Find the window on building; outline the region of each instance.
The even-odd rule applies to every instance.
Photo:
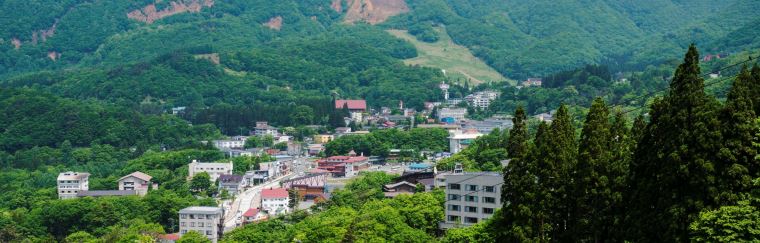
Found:
[[[466,205],[465,210],[466,212],[473,213],[477,213],[477,207],[467,206]]]
[[[458,216],[453,215],[449,215],[448,217],[448,221],[452,223],[459,223],[460,221],[460,217]]]
[[[182,219],[186,219],[187,217],[187,215],[185,214],[180,214],[180,218]]]
[[[186,222],[181,222],[181,227],[185,227],[186,226]]]
[[[460,211],[461,209],[460,210],[460,205],[453,204],[449,204],[449,211]]]
[[[187,230],[182,230],[181,232],[182,234],[186,234],[187,232]]]
[[[449,194],[448,197],[449,200],[459,201],[461,197],[460,195],[456,194]]]
[[[203,227],[204,225],[204,223],[203,222],[199,222],[198,225],[198,227]]]
[[[191,219],[195,219],[195,215],[191,214],[189,214],[189,218]]]
[[[495,192],[495,187],[493,186],[485,186],[484,189],[485,192]]]
[[[473,217],[465,217],[465,223],[477,224],[476,223],[478,222],[478,219]]]
[[[212,233],[212,231],[210,230],[206,230],[206,235],[210,236]]]
[[[476,196],[467,195],[465,198],[465,201],[472,202],[476,202],[478,201],[478,197]]]
[[[460,184],[452,183],[453,184],[449,184],[448,186],[450,190],[460,190]]]
[[[493,214],[494,210],[493,208],[483,208],[482,210],[484,214]]]
[[[476,191],[478,190],[478,186],[476,185],[467,185],[467,190],[470,191]]]
[[[484,203],[495,203],[496,201],[494,197],[484,197],[483,200]]]
[[[195,222],[190,222],[190,227],[195,227]]]

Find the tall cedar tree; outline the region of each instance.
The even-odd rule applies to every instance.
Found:
[[[753,108],[756,115],[760,115],[760,66],[758,66],[756,62],[751,69],[751,73],[752,81],[749,86],[749,92],[751,99],[752,97]]]
[[[664,98],[656,100],[651,107],[650,120],[643,134],[630,168],[630,191],[626,199],[629,204],[627,219],[629,239],[635,242],[679,242],[688,241],[688,231],[689,223],[694,221],[702,209],[714,207],[717,196],[715,162],[714,156],[721,141],[719,123],[717,119],[717,100],[704,93],[704,80],[700,75],[699,56],[695,46],[691,45],[684,59],[684,63],[677,68],[668,93]]]
[[[533,223],[527,225],[528,227],[535,225],[534,233],[530,234],[532,228],[527,228],[525,236],[530,241],[548,242],[550,239],[550,234],[553,228],[552,222],[551,213],[542,201],[546,197],[543,188],[539,184],[541,180],[542,164],[547,164],[543,161],[548,158],[545,156],[552,147],[550,129],[548,123],[542,122],[539,126],[536,133],[533,146],[528,155],[527,163],[528,169],[534,177],[533,185],[534,189],[533,200],[526,202],[526,208],[530,210],[528,216],[532,215]]]
[[[753,103],[750,94],[750,88],[753,84],[753,78],[745,65],[735,80],[727,96],[727,101],[720,114],[721,125],[723,138],[723,146],[718,154],[721,162],[718,166],[721,204],[731,204],[739,200],[740,194],[751,189],[753,179],[758,177],[758,164],[755,158],[757,152],[752,144],[754,138],[756,114],[753,109]]]
[[[593,102],[584,123],[579,144],[577,166],[573,187],[574,199],[576,200],[573,215],[573,221],[569,225],[573,241],[587,241],[598,242],[610,237],[614,220],[611,209],[616,202],[614,193],[613,182],[614,176],[612,170],[612,147],[611,126],[609,118],[609,109],[601,98],[597,98]]]
[[[507,149],[509,158],[519,158],[525,156],[527,153],[529,136],[526,122],[527,118],[525,111],[521,105],[516,109],[513,120],[513,128],[509,132],[509,136],[507,145]]]
[[[543,234],[548,233],[549,240],[556,241],[569,241],[569,233],[567,230],[574,202],[570,199],[571,193],[571,188],[577,154],[577,148],[575,138],[575,131],[567,108],[563,103],[558,110],[549,130],[549,146],[542,147],[539,153],[545,157],[538,161],[537,178],[538,182],[537,195],[538,205],[541,215],[549,217],[543,223],[547,223],[551,226],[548,232],[543,230]],[[541,235],[542,238],[548,235]]]
[[[535,240],[536,226],[534,222],[532,213],[533,211],[532,207],[535,197],[535,182],[536,178],[533,173],[535,167],[527,157],[529,151],[528,134],[526,122],[527,118],[524,109],[518,106],[513,119],[513,127],[509,132],[508,149],[508,154],[511,161],[504,170],[504,183],[502,187],[502,215],[503,226],[495,234],[499,242],[522,242]],[[538,136],[542,136],[546,133],[547,125],[543,122],[539,128]]]
[[[612,158],[610,171],[611,193],[611,198],[612,202],[611,209],[611,226],[607,226],[613,229],[607,232],[611,235],[607,236],[608,241],[619,242],[623,241],[622,229],[625,212],[625,205],[623,200],[623,196],[627,188],[628,182],[628,176],[629,166],[632,159],[635,145],[635,141],[632,137],[631,132],[627,125],[627,119],[622,111],[616,111],[613,119],[611,130],[611,143]],[[643,123],[643,116],[641,121]]]

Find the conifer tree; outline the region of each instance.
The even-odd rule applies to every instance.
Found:
[[[756,62],[751,69],[751,82],[748,83],[749,87],[749,97],[752,97],[753,108],[756,115],[760,115],[760,65],[759,67]]]
[[[680,242],[687,241],[689,223],[696,219],[702,209],[714,206],[717,193],[714,157],[721,142],[717,113],[717,101],[704,93],[704,80],[700,75],[699,56],[695,46],[691,45],[681,65],[677,68],[668,93],[665,97],[656,100],[651,107],[650,118],[636,151],[630,169],[630,190],[625,199],[628,204],[627,227],[629,240],[637,242]]]
[[[546,172],[541,166],[548,163],[544,161],[547,160],[546,154],[550,151],[552,145],[551,141],[550,126],[543,121],[539,126],[535,135],[534,144],[531,148],[527,159],[529,170],[534,174],[534,188],[533,201],[528,202],[527,207],[532,215],[533,223],[528,225],[535,225],[534,234],[530,235],[530,241],[534,241],[549,242],[552,230],[554,229],[551,212],[547,205],[548,203],[545,186],[538,185],[546,180],[541,179],[547,177]]]
[[[573,201],[570,197],[570,192],[577,154],[577,149],[574,130],[568,110],[565,105],[561,105],[549,129],[548,136],[549,137],[548,146],[539,149],[540,153],[545,158],[538,160],[538,168],[536,172],[538,182],[537,195],[538,205],[542,215],[548,217],[544,224],[548,223],[551,227],[548,236],[551,241],[568,241],[568,236],[567,227],[570,222],[570,216],[573,206]]]
[[[532,241],[536,239],[536,229],[532,213],[532,207],[534,202],[535,188],[535,176],[532,171],[536,168],[528,158],[528,136],[526,123],[526,116],[522,107],[518,107],[513,118],[514,126],[509,132],[508,149],[508,154],[511,161],[504,170],[504,183],[502,187],[502,208],[501,212],[504,217],[500,217],[504,222],[503,230],[495,232],[498,240],[502,242],[519,242]],[[546,129],[546,124],[542,124],[539,128],[539,134],[544,134]]]
[[[523,157],[528,151],[527,143],[529,139],[528,131],[526,121],[527,119],[525,111],[521,105],[515,111],[513,119],[513,128],[509,132],[509,136],[507,148],[509,158],[516,158]]]
[[[609,121],[609,109],[601,98],[597,98],[593,102],[584,123],[578,150],[577,172],[574,176],[573,196],[576,201],[573,216],[573,220],[570,224],[573,241],[592,241],[596,242],[610,238],[614,220],[611,209],[615,202],[613,183],[614,177],[611,164],[612,154],[612,148],[611,125]]]
[[[629,166],[632,159],[633,153],[635,146],[635,141],[632,137],[631,131],[627,125],[627,120],[624,114],[618,110],[615,113],[611,129],[611,143],[612,158],[610,172],[610,179],[612,191],[611,193],[612,197],[611,214],[611,230],[609,231],[608,240],[614,242],[623,242],[623,235],[621,230],[623,227],[623,221],[625,214],[625,203],[623,200],[623,196],[627,188],[628,182],[628,176]],[[643,123],[643,116],[636,120]]]
[[[749,191],[752,185],[752,180],[758,177],[758,162],[755,158],[757,152],[752,144],[754,137],[756,115],[754,111],[750,88],[753,81],[750,72],[745,65],[735,80],[727,96],[727,101],[720,114],[721,126],[723,138],[723,145],[718,154],[720,162],[717,167],[720,174],[719,180],[721,204],[728,204],[738,201],[741,193]]]
[[[646,128],[647,123],[643,115],[640,115],[635,118],[631,130],[631,140],[632,138],[634,144],[638,144],[639,140],[640,140]]]

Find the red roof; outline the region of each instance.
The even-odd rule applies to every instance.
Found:
[[[168,234],[160,235],[159,238],[162,239],[172,241],[178,241],[180,238],[179,234],[175,233],[173,234]]]
[[[245,217],[254,217],[258,214],[259,210],[256,208],[250,208],[242,215]]]
[[[349,110],[365,110],[367,109],[366,100],[335,100],[335,108],[337,109],[341,109],[343,108],[346,103],[347,105]]]
[[[349,163],[353,163],[367,161],[368,159],[367,157],[361,156],[332,156],[325,159],[322,159],[316,162],[330,162]]]
[[[288,192],[286,189],[282,188],[275,188],[273,189],[266,189],[262,190],[261,195],[262,199],[281,198],[287,198],[288,196]]]

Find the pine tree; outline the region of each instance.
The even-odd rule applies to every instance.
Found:
[[[597,242],[610,237],[614,220],[611,209],[615,202],[613,184],[614,177],[611,169],[612,149],[611,125],[609,121],[609,109],[601,98],[597,98],[593,102],[583,126],[578,152],[577,171],[574,177],[573,189],[575,204],[573,216],[573,220],[570,224],[573,241],[592,241]]]
[[[538,180],[537,196],[539,211],[540,209],[542,217],[547,217],[543,223],[550,225],[548,233],[549,240],[556,241],[568,241],[568,236],[567,227],[570,222],[570,216],[573,206],[573,201],[570,197],[570,192],[577,154],[577,148],[575,138],[575,131],[566,105],[561,105],[549,129],[548,136],[550,138],[548,145],[538,149],[544,158],[538,160],[538,168],[536,173]]]
[[[536,226],[533,219],[532,208],[534,204],[535,188],[534,161],[527,158],[529,146],[525,111],[519,106],[513,119],[514,125],[509,132],[508,149],[508,154],[511,160],[507,167],[504,170],[504,183],[502,187],[502,208],[501,212],[503,216],[499,218],[504,221],[503,225],[504,229],[496,233],[497,239],[501,242],[519,242],[532,241],[536,239]],[[541,136],[546,133],[547,127],[545,123],[541,123],[538,134]]]
[[[745,66],[735,80],[731,89],[728,94],[726,103],[720,115],[722,134],[724,139],[722,148],[718,154],[720,163],[717,168],[720,173],[719,179],[721,204],[730,204],[739,200],[740,193],[749,191],[752,184],[752,179],[758,178],[758,163],[754,156],[758,154],[752,144],[754,137],[756,115],[753,108],[752,98],[750,94],[750,86],[753,81],[750,73]]]
[[[684,59],[684,63],[677,68],[668,93],[665,97],[656,100],[651,107],[650,120],[643,134],[630,167],[629,184],[631,188],[625,200],[629,203],[626,228],[629,232],[629,240],[643,242],[680,242],[688,240],[688,227],[702,209],[713,207],[717,195],[714,156],[721,141],[719,128],[720,124],[717,119],[717,101],[704,93],[704,80],[700,75],[699,56],[695,46],[691,45]]]

